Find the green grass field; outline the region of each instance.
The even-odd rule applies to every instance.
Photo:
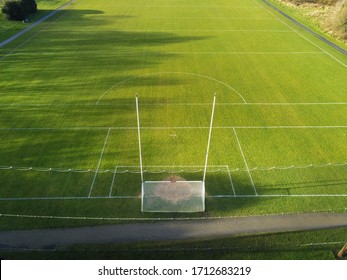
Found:
[[[249,215],[318,211],[347,211],[347,57],[293,24],[259,0],[153,0],[115,1],[103,0],[77,1],[0,50],[0,214],[6,214],[0,220],[1,229],[106,223],[102,220],[24,219],[12,215],[106,218],[156,218]],[[143,156],[146,180],[163,180],[174,173],[188,180],[201,180],[207,142],[213,93],[218,93],[206,184],[206,213],[180,214],[141,213],[139,159],[135,102],[135,94],[139,95]],[[2,31],[1,40],[12,34],[12,29]],[[57,7],[66,1],[53,1]]]

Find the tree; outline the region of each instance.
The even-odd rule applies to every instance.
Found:
[[[38,12],[37,11],[37,5],[35,1],[36,0],[21,0],[22,4],[23,5],[25,9],[28,14],[28,15],[34,13]]]
[[[35,0],[6,0],[2,8],[2,13],[4,13],[8,19],[13,20],[24,20],[31,14],[36,12],[37,10],[37,5]]]
[[[4,13],[8,19],[15,20],[24,20],[27,16],[24,7],[21,2],[22,1],[6,1],[3,7],[2,8],[2,13]]]

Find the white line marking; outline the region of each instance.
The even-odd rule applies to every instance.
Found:
[[[144,183],[159,184],[162,184],[163,182],[168,183],[172,183],[172,181],[168,180],[153,181],[149,180],[148,181],[146,180],[145,179]],[[184,182],[195,183],[203,183],[203,181],[199,180],[201,181],[194,181],[188,180],[190,181],[174,181],[180,183]],[[154,197],[157,195],[155,195],[150,196],[149,194],[149,197]]]
[[[346,241],[336,241],[334,242],[326,242],[312,243],[300,244],[298,245],[304,247],[315,246],[329,245],[342,244],[346,244]]]
[[[2,127],[4,128],[0,128],[0,131],[39,131],[37,132],[44,131],[59,131],[90,130],[109,130],[107,129],[116,130],[134,130],[138,127],[83,127],[49,128],[45,127],[41,128],[35,127],[27,128],[29,127],[23,128],[6,128]],[[323,126],[306,126],[217,126],[213,129],[230,129],[234,128],[239,129],[338,129],[342,128],[343,129],[347,128],[347,125]],[[210,127],[198,126],[187,126],[185,127],[143,127],[140,129],[149,130],[170,130],[175,129],[179,130],[192,129],[207,129]]]
[[[226,5],[182,5],[145,5],[147,6],[142,6],[142,9],[147,8],[172,8],[170,9],[177,8],[223,8],[242,9],[248,9],[246,10],[253,9],[257,9],[256,7],[248,5],[239,6],[233,5],[234,6]],[[133,8],[135,6],[131,5],[113,5],[115,6],[124,8],[125,7]]]
[[[267,102],[259,103],[252,103],[250,102],[246,104],[244,103],[219,103],[216,105],[223,105],[232,106],[245,105],[264,106],[303,106],[322,105],[347,105],[347,102],[315,102],[305,102],[299,103],[301,102],[285,103],[265,103]]]
[[[230,127],[228,128],[246,129],[328,129],[343,128],[347,128],[347,126],[238,126],[240,127],[235,126],[234,127]],[[224,127],[219,127],[222,128]],[[225,126],[224,128],[226,128]]]
[[[244,103],[232,102],[224,102],[216,104],[216,106],[306,106],[329,105],[347,105],[347,102],[291,102],[283,103],[253,102]],[[0,103],[0,107],[31,107],[70,107],[68,106],[75,107],[91,107],[95,106],[95,103],[87,104],[79,104],[59,103],[61,104],[43,103],[38,104],[30,103]],[[193,103],[187,102],[188,103],[170,102],[164,102],[166,103],[158,102],[153,102],[149,103],[142,103],[141,106],[161,106],[165,105],[176,106],[209,106],[212,104],[205,102],[207,103],[197,102]],[[97,105],[102,106],[113,106],[117,105],[128,106],[134,105],[130,103],[103,103]]]
[[[0,130],[7,131],[7,130],[12,131],[10,130],[17,131],[29,131],[33,130],[42,131],[65,131],[84,130],[106,130],[110,128],[115,130],[115,126],[114,128],[110,127],[71,127],[59,128],[37,127],[33,127],[31,128],[0,128]],[[131,127],[129,127],[125,129],[134,129]]]
[[[324,52],[277,52],[237,52],[235,51],[231,52],[225,51],[227,52],[213,52],[209,51],[207,52],[199,51],[201,52],[195,51],[177,51],[175,52],[171,51],[167,52],[163,52],[162,54],[201,54],[220,55],[286,55],[291,54],[295,55],[302,54],[316,54],[314,55],[320,54],[324,54]]]
[[[225,198],[254,198],[269,197],[269,198],[273,197],[277,198],[276,197],[280,198],[281,197],[347,197],[347,194],[296,194],[276,194],[270,195],[272,194],[265,195],[261,195],[257,194],[259,195],[235,195],[237,196],[231,195],[224,195],[206,196],[206,197]]]
[[[228,174],[230,181],[233,193],[234,197],[236,194],[232,178],[229,166],[227,165],[226,165],[228,173]]]
[[[238,20],[277,20],[272,17],[257,17],[253,18],[247,17],[218,17],[214,16],[210,17],[200,16],[193,17],[189,16],[185,16],[183,17],[142,17],[140,18],[151,19],[219,19]]]
[[[101,154],[100,155],[99,161],[97,167],[94,178],[93,179],[92,185],[91,185],[88,197],[89,197],[90,199],[91,195],[96,179],[101,163],[104,152],[109,136],[111,129],[112,128],[109,128],[105,139]]]
[[[119,31],[124,32],[191,32],[189,33],[196,32],[253,32],[271,32],[290,33],[294,33],[294,31],[277,29],[267,29],[269,30],[261,29],[154,29],[156,30],[150,29],[122,29]]]
[[[318,45],[307,38],[303,35],[298,32],[298,31],[282,20],[276,15],[265,7],[253,0],[254,3],[265,10],[272,15],[280,22],[292,30],[299,36],[305,40],[310,43],[314,46],[322,51],[333,59],[339,63],[343,66],[347,68],[347,65],[338,59],[328,52]]]
[[[248,103],[247,102],[243,96],[235,89],[229,85],[223,82],[212,77],[207,76],[199,74],[187,72],[154,72],[156,73],[152,73],[140,75],[130,78],[124,80],[117,83],[105,91],[98,99],[96,103],[96,105],[98,105],[102,98],[111,90],[120,85],[129,81],[143,77],[151,76],[155,75],[164,74],[178,74],[195,76],[203,78],[212,80],[223,85],[227,87],[233,91],[242,99],[244,103]]]
[[[140,196],[97,196],[93,197],[83,196],[76,196],[74,197],[18,197],[0,198],[0,201],[24,201],[57,200],[80,200],[101,199],[141,199]],[[206,198],[274,198],[291,197],[295,198],[306,197],[347,197],[347,194],[296,194],[298,195],[292,194],[273,194],[273,195],[270,194],[266,195],[207,195]],[[153,181],[156,182],[158,181]]]
[[[253,179],[250,171],[244,154],[242,149],[241,144],[237,135],[235,127],[233,128],[234,134],[238,143],[239,148],[245,164],[250,179],[256,196],[257,195],[258,195]]]
[[[114,175],[113,176],[111,185],[109,195],[109,197],[111,197],[115,181],[115,179],[117,171],[118,166],[116,166],[114,171]]]

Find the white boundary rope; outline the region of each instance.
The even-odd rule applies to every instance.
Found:
[[[136,95],[136,107],[137,125],[138,138],[139,156],[140,171],[141,175],[141,183],[145,182],[144,181],[143,163],[142,154],[141,136],[140,123],[139,106],[138,95]]]
[[[93,220],[116,221],[175,221],[198,220],[206,220],[227,219],[231,219],[244,217],[273,216],[284,215],[282,216],[289,215],[301,214],[316,213],[346,213],[347,208],[342,208],[344,209],[336,210],[329,209],[325,210],[314,210],[310,212],[304,212],[275,213],[259,215],[251,215],[229,216],[222,216],[200,217],[191,217],[179,218],[175,217],[167,218],[149,218],[127,217],[97,217],[75,216],[65,216],[43,215],[36,215],[20,214],[0,213],[0,217],[21,218],[47,219],[73,220]]]
[[[0,166],[0,170],[26,171],[45,172],[51,172],[66,173],[70,172],[81,173],[111,173],[116,174],[129,173],[138,174],[142,172],[133,169],[139,166],[119,166],[115,169],[85,169],[63,168],[30,167],[8,166]],[[347,162],[333,163],[324,163],[310,164],[300,165],[278,166],[264,167],[240,168],[229,168],[229,166],[212,166],[208,167],[210,168],[206,173],[225,172],[245,172],[281,170],[300,169],[316,168],[333,167],[340,167],[347,166]],[[198,168],[198,166],[182,166],[183,169],[167,169],[166,170],[167,166],[149,166],[146,168],[163,168],[165,169],[151,170],[143,170],[144,173],[152,174],[161,173],[197,173],[205,171],[201,168],[193,170],[188,168]],[[178,168],[182,168],[179,165]],[[214,169],[210,169],[213,167]]]

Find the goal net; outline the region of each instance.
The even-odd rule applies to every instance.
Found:
[[[142,211],[145,212],[201,212],[205,211],[205,183],[202,181],[144,181],[142,184]]]

